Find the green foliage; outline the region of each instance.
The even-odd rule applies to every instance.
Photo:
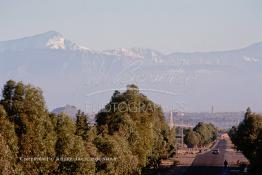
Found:
[[[189,147],[195,147],[199,145],[200,143],[201,137],[199,133],[191,129],[185,134],[184,139],[185,144]]]
[[[154,103],[141,93],[136,85],[129,85],[126,91],[122,93],[116,90],[109,103],[97,115],[97,125],[91,126],[88,122],[88,117],[81,110],[77,113],[75,123],[67,115],[63,114],[57,116],[48,112],[45,103],[43,92],[39,88],[10,80],[4,86],[0,103],[0,174],[30,174],[34,175],[43,174],[96,174],[100,175],[109,174],[115,175],[140,174],[147,168],[157,168],[161,159],[171,157],[175,152],[175,128],[169,129],[164,120],[164,116],[160,107]]]
[[[122,137],[117,134],[115,134],[111,136],[110,135],[102,136],[97,137],[94,142],[97,147],[99,152],[100,152],[100,157],[105,158],[110,158],[110,160],[99,160],[96,165],[97,169],[97,174],[110,174],[114,175],[123,174],[135,174],[139,173],[139,169],[137,169],[138,165],[138,156],[132,155],[132,153],[128,144],[128,141]]]
[[[216,140],[217,136],[217,130],[214,125],[209,123],[209,124],[201,122],[200,122],[191,130],[187,131],[184,137],[185,144],[190,147],[201,146],[208,144]]]
[[[6,142],[6,138],[3,137],[0,132],[0,174],[15,174],[14,163],[14,161],[13,154],[8,145]]]
[[[217,131],[215,127],[213,127],[215,126],[209,123],[210,124],[208,124],[200,122],[199,122],[193,130],[199,134],[200,135],[200,139],[199,143],[201,146],[207,144],[208,144],[215,140],[217,136],[216,135]]]
[[[84,139],[82,140],[86,140],[88,137],[88,132],[90,128],[88,123],[88,119],[87,115],[84,114],[84,112],[81,112],[80,109],[76,115],[76,135],[80,136]]]
[[[16,83],[13,81],[8,81],[4,88],[1,103],[4,107],[7,112],[7,118],[12,122],[11,126],[15,127],[15,133],[12,138],[12,140],[16,138],[15,134],[16,134],[18,139],[17,144],[18,148],[18,152],[16,152],[11,148],[14,155],[14,158],[18,157],[17,162],[18,166],[22,167],[24,174],[47,174],[51,172],[55,166],[55,162],[49,161],[26,161],[26,159],[31,158],[49,157],[54,158],[55,154],[55,148],[54,150],[55,140],[55,134],[54,129],[45,106],[45,102],[41,90],[30,85],[23,85],[23,82]],[[5,124],[6,127],[9,126]]]
[[[17,157],[16,156],[18,152],[18,139],[16,135],[14,126],[6,117],[4,108],[0,104],[0,132],[3,137],[7,139],[6,142],[13,154],[13,157]]]
[[[105,109],[101,110],[96,117],[98,134],[100,139],[95,142],[99,151],[107,155],[111,153],[119,159],[122,155],[114,152],[115,147],[119,146],[113,142],[116,138],[121,139],[122,144],[123,152],[127,152],[131,156],[128,160],[132,159],[134,161],[128,161],[120,160],[125,162],[127,167],[133,167],[132,169],[126,168],[126,174],[136,174],[141,172],[145,167],[149,168],[158,166],[161,158],[167,157],[174,152],[174,143],[175,141],[174,130],[170,131],[164,120],[163,112],[159,106],[155,104],[145,96],[139,92],[138,86],[133,85],[129,85],[126,92],[121,93],[116,90],[109,103],[105,107]],[[122,174],[122,171],[117,167],[113,166],[114,170],[109,171],[118,174]],[[103,165],[98,167],[104,167]]]
[[[56,136],[55,137],[54,127],[51,122],[45,106],[45,102],[41,90],[30,85],[25,86],[18,83],[16,89],[21,89],[14,92],[22,92],[24,93],[15,94],[16,99],[14,103],[15,110],[13,110],[16,117],[15,122],[17,126],[17,134],[20,140],[19,147],[19,157],[24,158],[44,157],[48,157],[53,158],[55,155],[55,150],[54,148]],[[56,163],[51,161],[22,161],[20,162],[23,166],[24,172],[27,173],[37,174],[42,173],[46,174],[52,172],[56,165]]]
[[[55,148],[56,148],[56,159],[59,160],[58,171],[57,169],[56,173],[61,174],[94,174],[95,168],[94,162],[90,161],[89,156],[86,151],[84,143],[81,137],[76,135],[75,134],[76,131],[75,126],[73,122],[69,117],[63,114],[58,116],[56,127],[57,136],[57,140]]]
[[[11,80],[9,80],[9,82],[8,80],[4,86],[2,93],[3,100],[2,98],[1,103],[4,107],[9,117],[10,116],[13,114],[13,100],[14,94],[16,83],[15,81]]]
[[[16,164],[17,157],[18,151],[18,139],[16,135],[14,126],[7,118],[5,110],[1,104],[0,107],[0,158],[0,174],[14,174],[19,172],[19,168]]]
[[[230,137],[233,142],[237,147],[237,149],[241,150],[246,157],[250,160],[253,175],[254,174],[260,174],[262,170],[261,168],[262,156],[262,116],[251,112],[250,108],[248,108],[243,121],[240,123],[238,127],[232,127],[232,128],[229,132]]]

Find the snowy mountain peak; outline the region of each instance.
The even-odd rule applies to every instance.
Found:
[[[63,37],[56,35],[48,39],[47,43],[46,44],[47,47],[51,49],[65,49],[65,39]]]
[[[26,37],[20,39],[5,41],[0,42],[0,52],[7,51],[19,51],[37,49],[55,49],[72,50],[89,51],[89,49],[83,46],[81,46],[69,40],[65,39],[63,35],[58,32],[54,31],[50,31],[44,33],[32,36]]]
[[[120,48],[116,49],[108,50],[104,51],[104,53],[117,56],[120,57],[126,57],[136,59],[141,59],[150,60],[156,62],[161,62],[161,57],[164,55],[161,53],[150,49],[144,48]]]
[[[139,54],[135,52],[131,49],[123,48],[119,48],[110,50],[103,51],[107,54],[118,56],[121,56],[135,58],[143,58],[141,59],[145,58]]]

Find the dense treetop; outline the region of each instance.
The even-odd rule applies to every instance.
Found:
[[[1,174],[30,174],[34,175],[43,174],[96,174],[100,175],[109,174],[115,175],[128,174],[140,174],[148,168],[157,168],[162,158],[166,158],[174,154],[175,135],[174,130],[169,128],[165,122],[163,113],[160,107],[139,92],[139,88],[134,85],[129,85],[126,91],[122,93],[115,91],[109,103],[96,116],[96,125],[90,125],[86,114],[78,110],[75,122],[65,114],[56,115],[48,112],[41,89],[33,86],[10,80],[4,85],[0,102],[0,154],[1,158],[0,170]]]
[[[248,158],[251,164],[251,172],[256,175],[257,174],[261,174],[262,169],[261,165],[262,159],[262,116],[255,113],[252,113],[250,108],[248,108],[243,121],[237,127],[233,126],[229,132],[230,137],[233,142],[237,147],[237,149],[242,151],[244,155]]]

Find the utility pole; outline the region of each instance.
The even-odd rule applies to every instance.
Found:
[[[181,135],[181,139],[182,149],[184,146],[184,135],[183,131],[184,129],[183,125],[184,125],[183,119],[184,113],[179,114],[181,115],[182,119],[182,125],[181,130],[182,128]]]
[[[184,139],[183,128],[184,130],[183,125],[183,118],[182,120],[182,125],[181,130],[182,128],[181,135],[181,143],[183,149],[184,143]]]

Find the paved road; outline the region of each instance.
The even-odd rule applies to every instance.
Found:
[[[191,167],[190,167],[186,173],[186,175],[221,175],[226,174],[227,170],[228,172],[229,170],[224,168],[224,160],[226,160],[229,162],[229,166],[231,166],[231,167],[236,164],[237,160],[243,161],[247,161],[244,156],[240,153],[238,153],[231,147],[233,146],[229,138],[224,140],[221,139],[217,141],[218,142],[214,145],[213,149],[219,149],[220,153],[221,154],[212,154],[212,151],[208,151],[202,154],[199,154],[194,160]]]

